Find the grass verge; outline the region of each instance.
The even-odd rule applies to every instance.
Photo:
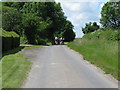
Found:
[[[53,44],[51,42],[47,42],[46,45],[49,46]]]
[[[107,73],[105,74],[110,74],[114,76],[116,79],[120,80],[120,78],[118,76],[118,43],[117,41],[101,40],[97,39],[99,40],[92,40],[91,38],[91,40],[83,38],[84,39],[77,39],[73,42],[69,43],[68,46],[72,49],[73,49],[78,52],[82,54],[84,57],[84,59],[89,61],[93,64],[94,64],[102,69]]]
[[[2,88],[20,88],[20,87],[27,76],[28,73],[31,67],[32,64],[33,63],[27,60],[29,58],[18,52],[20,51],[24,49],[24,50],[29,49],[38,48],[42,46],[35,45],[27,46],[23,45],[21,46],[20,47],[9,51],[4,53],[2,59],[1,58],[2,64]]]
[[[2,58],[2,87],[5,88],[19,88],[23,82],[27,75],[30,68],[32,64],[30,61],[27,61],[28,58],[23,55],[19,53],[15,53],[17,54],[13,54],[5,56]]]
[[[34,45],[32,46],[26,46],[25,45],[24,50],[30,49],[37,48],[43,47],[39,45]]]

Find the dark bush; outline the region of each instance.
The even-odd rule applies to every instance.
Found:
[[[37,41],[37,44],[40,45],[46,45],[46,40],[44,39],[39,38]]]
[[[120,40],[120,33],[119,35],[118,31],[114,31],[110,36],[108,39],[111,40]]]
[[[2,35],[1,33],[0,37],[2,37],[2,52],[4,52],[15,48],[19,46],[20,44],[20,39],[19,35],[12,31],[13,32],[8,32],[4,30],[2,30]]]

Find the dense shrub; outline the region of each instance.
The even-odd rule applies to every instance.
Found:
[[[20,39],[20,43],[23,44],[28,44],[28,40],[27,40],[26,36],[21,36]]]
[[[120,33],[119,35],[118,31],[115,31],[110,35],[109,40],[120,40]]]
[[[85,35],[84,34],[84,38],[89,39],[100,39],[113,40],[120,40],[120,34],[118,30],[106,29],[98,29],[100,30],[90,33],[89,33]]]
[[[39,38],[38,40],[37,38],[37,44],[40,45],[46,45],[46,43],[47,41],[43,39]]]
[[[20,39],[19,35],[12,31],[13,32],[8,32],[4,30],[2,30],[2,35],[1,33],[0,37],[2,37],[2,50],[3,52],[7,51],[11,49],[13,49],[19,46],[20,44]]]

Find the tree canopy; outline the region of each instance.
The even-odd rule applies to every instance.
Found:
[[[100,23],[104,26],[102,27],[115,28],[119,28],[120,26],[120,14],[119,16],[120,12],[120,1],[116,2],[107,2],[103,7],[101,12],[101,16]]]
[[[96,22],[94,22],[92,23],[91,21],[90,23],[86,23],[85,27],[83,28],[82,29],[83,33],[86,34],[92,32],[93,32],[99,29],[100,28],[99,24],[98,26]]]
[[[9,31],[14,31],[18,33],[20,35],[28,40],[28,43],[33,44],[39,44],[40,40],[45,41],[53,41],[56,34],[58,34],[58,36],[62,36],[69,41],[72,41],[75,37],[75,33],[73,31],[73,26],[71,22],[67,20],[66,16],[65,16],[60,4],[61,3],[51,2],[16,2],[4,2],[3,5],[4,9],[3,7],[3,29]],[[67,36],[65,35],[66,31],[68,33]]]
[[[21,19],[21,13],[18,12],[17,9],[4,6],[2,8],[2,28],[7,31],[14,31],[19,34],[20,34],[20,27],[21,29],[20,25],[21,21],[22,17]]]

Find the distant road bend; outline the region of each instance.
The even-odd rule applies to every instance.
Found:
[[[42,48],[39,48],[37,53],[36,57],[32,58],[33,65],[28,77],[24,83],[22,87],[23,88],[117,88],[118,86],[116,81],[108,76],[108,75],[103,74],[103,72],[92,65],[83,60],[81,55],[80,55],[76,52],[68,48],[67,46],[63,45],[55,45],[53,46],[46,46]]]

